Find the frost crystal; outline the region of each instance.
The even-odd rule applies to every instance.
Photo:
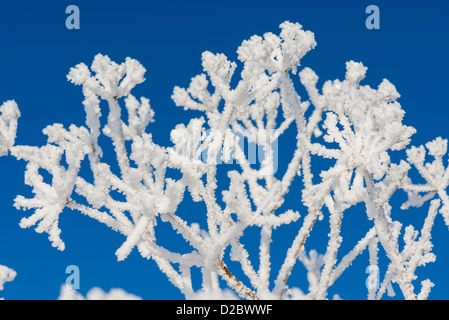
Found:
[[[65,285],[64,284],[61,288],[60,296],[59,296],[58,300],[141,300],[141,298],[132,294],[130,294],[121,289],[112,289],[107,293],[102,290],[103,289],[97,288],[93,288],[87,293],[85,297],[83,296],[75,290]]]
[[[13,281],[15,278],[17,274],[15,271],[5,266],[1,265],[0,266],[0,291],[4,289],[4,284],[7,282]]]
[[[155,114],[148,99],[130,94],[134,87],[144,81],[145,69],[138,61],[128,58],[120,65],[100,53],[96,56],[90,68],[83,63],[71,68],[67,78],[73,84],[82,86],[86,116],[85,125],[66,128],[57,123],[44,128],[49,143],[41,147],[14,145],[19,111],[14,101],[5,102],[0,108],[0,155],[8,154],[26,161],[25,183],[32,188],[34,198],[16,197],[15,207],[33,211],[19,222],[22,228],[36,226],[36,231],[47,233],[53,246],[64,250],[58,218],[67,208],[91,217],[123,235],[123,244],[116,250],[117,260],[126,259],[134,249],[143,257],[154,260],[160,269],[188,299],[209,298],[281,299],[327,299],[328,290],[367,247],[369,252],[369,265],[376,269],[381,253],[387,255],[388,267],[377,287],[369,286],[368,299],[379,299],[398,286],[405,299],[426,299],[433,285],[429,279],[420,279],[421,289],[415,289],[417,279],[416,269],[437,259],[432,250],[431,233],[435,218],[440,213],[449,227],[449,170],[447,164],[447,140],[438,138],[424,146],[407,148],[416,129],[403,124],[404,111],[398,101],[400,96],[394,85],[385,79],[375,88],[362,84],[368,70],[361,62],[347,61],[344,80],[328,80],[318,89],[318,75],[308,67],[300,69],[301,58],[316,46],[314,35],[297,23],[283,22],[279,35],[268,33],[245,40],[237,50],[239,62],[230,61],[225,55],[205,51],[202,56],[203,73],[193,77],[188,88],[174,87],[172,98],[177,106],[200,112],[202,116],[176,126],[171,132],[172,146],[159,146],[149,133]],[[343,216],[350,209],[361,203],[371,227],[350,251],[341,253]],[[391,197],[402,189],[409,196],[402,208],[425,206],[430,201],[421,231],[403,224],[392,214]],[[296,226],[295,236],[285,253],[277,271],[272,266],[275,234],[286,225]],[[305,244],[316,223],[328,218],[330,228],[325,252],[305,251]],[[163,247],[158,229],[161,222],[169,226],[188,243],[189,250],[183,253]],[[278,171],[276,142],[288,136],[287,131],[297,139],[285,171]],[[305,293],[288,282],[298,260],[306,267],[309,291]],[[258,255],[250,255],[245,238],[246,230],[259,230]],[[99,138],[102,134],[111,139],[117,160],[104,159]],[[181,212],[179,205],[187,194],[198,204],[198,212]],[[87,299],[124,297],[123,293],[113,292],[108,295],[97,290],[87,295]],[[201,289],[197,289],[191,271],[197,267],[202,273]],[[254,162],[254,153],[244,148],[245,143],[254,146],[264,159]],[[328,168],[321,167],[311,159],[319,157],[332,160]],[[392,152],[406,152],[406,161],[392,162]],[[84,298],[63,288],[61,298]],[[414,184],[413,168],[425,180],[426,184]],[[299,202],[284,203],[285,196],[292,192]],[[307,94],[301,97],[295,87],[301,82]],[[296,180],[303,189],[291,188]],[[177,179],[168,174],[169,170],[177,172]],[[107,113],[106,121],[100,121],[101,113]],[[239,75],[235,74],[239,63],[242,67]],[[42,170],[52,178],[44,179]],[[102,99],[107,107],[99,107]]]

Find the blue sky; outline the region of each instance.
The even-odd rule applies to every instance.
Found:
[[[236,60],[235,51],[242,41],[255,34],[261,35],[266,32],[279,33],[278,25],[286,20],[298,22],[316,34],[317,47],[302,60],[302,65],[312,68],[320,77],[319,86],[325,80],[344,77],[345,62],[350,60],[361,61],[369,68],[364,83],[376,87],[385,77],[394,84],[401,96],[399,101],[406,112],[405,123],[417,128],[412,144],[419,145],[439,136],[448,137],[449,104],[447,97],[449,82],[448,42],[449,26],[447,15],[449,4],[446,0],[430,0],[416,4],[406,1],[327,0],[305,1],[301,0],[287,1],[158,1],[28,1],[0,2],[0,101],[15,99],[21,110],[16,144],[43,145],[46,141],[42,131],[47,124],[55,123],[83,125],[84,121],[81,90],[66,81],[68,69],[82,61],[89,65],[97,53],[107,54],[118,63],[129,56],[140,61],[147,70],[146,81],[133,91],[134,95],[148,97],[155,112],[156,123],[149,126],[155,141],[163,145],[169,145],[169,132],[177,124],[197,115],[176,107],[170,98],[174,86],[188,86],[190,78],[201,72],[201,53],[206,50],[225,54],[232,60]],[[135,252],[125,261],[117,263],[114,253],[124,239],[100,224],[80,215],[65,210],[61,218],[62,238],[66,243],[66,250],[61,252],[51,247],[46,235],[36,234],[33,229],[22,230],[18,224],[23,214],[12,206],[16,194],[30,194],[23,181],[24,163],[4,156],[0,161],[0,263],[15,269],[19,274],[14,282],[6,284],[0,295],[9,299],[55,299],[68,274],[64,272],[69,264],[80,268],[80,292],[84,294],[93,287],[98,286],[106,290],[119,287],[146,299],[181,299],[181,295],[158,270],[154,262],[144,260]],[[440,216],[436,222],[434,240],[437,262],[429,265],[422,274],[436,284],[430,295],[430,299],[448,299],[449,280],[445,273],[449,262],[449,233]],[[342,278],[330,292],[340,294],[342,298],[365,299],[366,254]],[[372,3],[380,7],[380,30],[368,30],[365,26],[365,8]],[[72,4],[79,6],[81,22],[79,31],[65,28],[66,7]],[[343,223],[355,230],[368,226],[362,209],[345,217]],[[407,212],[403,221],[413,223],[423,220],[423,210]],[[324,252],[326,242],[313,240],[308,247]],[[348,234],[348,250],[361,234]],[[324,221],[318,229],[327,234]],[[301,277],[297,277],[298,285],[304,285]]]

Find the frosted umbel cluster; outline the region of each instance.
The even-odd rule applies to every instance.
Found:
[[[155,114],[148,99],[132,96],[133,88],[144,81],[145,69],[138,61],[128,58],[120,65],[99,53],[89,67],[82,62],[70,70],[67,80],[82,87],[86,117],[85,125],[66,128],[59,124],[50,125],[43,130],[49,142],[43,147],[14,145],[19,111],[14,101],[5,102],[0,109],[0,155],[8,154],[26,161],[25,183],[32,188],[34,197],[17,196],[15,207],[32,211],[19,224],[25,228],[35,226],[37,232],[48,234],[51,244],[61,250],[65,247],[59,224],[59,217],[68,208],[97,220],[124,236],[124,242],[116,251],[118,260],[126,259],[134,249],[143,257],[154,260],[160,269],[188,300],[202,297],[260,299],[327,299],[329,288],[365,249],[369,252],[368,266],[377,266],[380,253],[387,255],[388,267],[378,286],[368,288],[368,298],[378,300],[398,287],[405,299],[426,299],[433,285],[429,279],[418,279],[415,270],[436,259],[432,249],[431,234],[436,215],[441,214],[449,226],[449,172],[446,162],[447,140],[438,138],[424,146],[407,148],[415,129],[402,123],[404,112],[397,100],[400,96],[393,85],[385,78],[376,89],[361,83],[368,69],[361,63],[348,61],[344,80],[325,81],[318,89],[318,77],[312,69],[300,67],[301,58],[316,45],[313,33],[306,31],[297,23],[283,22],[279,35],[268,33],[245,40],[238,49],[238,63],[231,61],[223,54],[204,52],[201,59],[204,73],[193,77],[188,88],[174,87],[172,98],[175,104],[202,116],[176,126],[171,132],[172,146],[161,146],[154,142],[150,133]],[[343,216],[357,204],[372,226],[349,252],[341,252]],[[412,206],[424,207],[427,213],[420,231],[405,225],[392,216],[391,197],[401,189],[409,196],[402,209]],[[276,269],[272,267],[272,251],[276,249],[273,235],[287,225],[294,225],[296,229],[291,245],[282,253],[283,259]],[[306,241],[319,220],[329,221],[329,236],[321,238],[328,246],[323,254],[305,249]],[[164,247],[160,241],[159,226],[162,222],[188,242],[190,252],[182,253]],[[309,285],[307,293],[290,283],[289,278],[297,261],[304,265]],[[265,157],[260,163],[254,164],[240,142],[245,139],[257,145]],[[257,254],[250,254],[243,236],[248,229],[258,230]],[[294,139],[291,153],[274,150],[273,143],[289,135]],[[111,141],[116,159],[104,158],[100,141],[105,137]],[[198,212],[183,212],[180,206],[187,194],[198,204]],[[202,278],[200,290],[193,280],[193,268],[201,269]],[[276,156],[290,158],[284,171],[278,170]],[[392,162],[392,152],[404,152],[403,160],[397,163]],[[287,193],[295,193],[297,201],[283,202]],[[331,164],[325,168],[313,161],[318,157]],[[417,173],[425,180],[425,184],[414,184]],[[42,169],[52,177],[50,182],[42,176]],[[218,169],[226,171],[227,179],[222,179]],[[302,97],[294,88],[303,85]],[[226,166],[230,159],[236,159],[235,166]],[[239,63],[241,72],[235,75]]]

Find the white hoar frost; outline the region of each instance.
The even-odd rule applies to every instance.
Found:
[[[417,269],[436,259],[432,250],[431,233],[435,218],[440,212],[449,226],[447,140],[438,138],[424,146],[406,149],[416,129],[403,124],[404,112],[397,100],[400,96],[393,84],[385,79],[375,88],[362,84],[368,69],[361,62],[347,61],[344,80],[327,81],[318,89],[318,74],[300,64],[302,57],[316,46],[314,34],[297,23],[283,22],[279,35],[268,33],[245,40],[237,50],[238,62],[232,62],[224,55],[205,51],[202,56],[203,73],[193,77],[188,88],[175,87],[171,98],[178,107],[199,112],[202,116],[176,126],[171,132],[172,146],[161,146],[154,142],[150,130],[156,116],[148,99],[134,97],[131,93],[134,87],[143,82],[146,70],[138,61],[128,58],[121,64],[114,63],[108,56],[98,54],[90,67],[82,63],[70,69],[67,80],[82,87],[86,116],[85,125],[65,127],[58,123],[43,129],[49,143],[41,147],[15,145],[19,109],[14,101],[7,101],[0,108],[0,155],[10,155],[26,161],[25,183],[32,188],[33,197],[17,196],[15,206],[33,213],[20,221],[21,228],[35,227],[37,232],[47,233],[53,246],[65,249],[58,220],[67,208],[91,217],[123,235],[125,240],[116,252],[118,260],[126,259],[135,249],[142,257],[154,260],[160,269],[187,299],[206,298],[285,299],[327,299],[328,290],[367,247],[369,252],[368,265],[377,266],[380,254],[385,254],[389,264],[378,287],[368,289],[368,298],[378,300],[398,287],[405,299],[426,299],[433,284],[429,279],[418,280]],[[372,226],[350,251],[342,252],[344,212],[359,204],[366,209],[364,214]],[[422,229],[403,225],[400,214],[393,215],[389,199],[402,189],[409,196],[402,208],[428,206]],[[316,222],[325,218],[330,220],[326,251],[321,254],[304,248]],[[285,171],[277,169],[277,151],[273,143],[281,140],[288,131],[297,138]],[[162,222],[185,240],[189,249],[182,252],[166,248],[160,240],[159,226]],[[296,230],[286,251],[275,255],[284,257],[280,264],[272,264],[272,253],[277,247],[274,241],[286,224]],[[308,292],[303,292],[288,281],[298,260],[304,265],[309,283]],[[250,254],[244,237],[246,230],[259,230],[257,254]],[[241,138],[255,144],[264,157],[256,166],[252,157],[241,145]],[[112,142],[117,160],[106,159],[101,151],[102,134]],[[179,207],[187,193],[198,206],[198,211],[185,212]],[[96,290],[86,298],[128,297],[122,292],[108,294]],[[326,171],[313,161],[314,156],[331,160],[332,164]],[[202,271],[201,289],[197,287],[191,272],[195,267]],[[407,156],[397,164],[392,161],[392,152],[405,152]],[[61,298],[85,299],[63,288]],[[426,183],[414,184],[412,169],[423,178]],[[285,202],[285,195],[294,192],[298,203]],[[301,97],[294,87],[301,82],[307,94]],[[302,191],[292,187],[293,182],[299,179]],[[7,273],[0,280],[10,281],[13,273]],[[43,179],[42,170],[52,178]],[[233,158],[234,166],[225,166]]]

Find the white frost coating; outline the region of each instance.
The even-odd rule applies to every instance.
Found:
[[[318,89],[318,75],[308,67],[299,70],[302,57],[316,46],[314,35],[297,23],[283,22],[279,35],[268,33],[245,40],[237,50],[239,62],[230,61],[225,55],[205,51],[202,56],[203,73],[193,77],[188,88],[174,87],[172,98],[177,106],[200,112],[202,116],[176,126],[171,132],[172,146],[159,146],[148,131],[155,114],[147,98],[136,98],[131,93],[133,88],[144,81],[145,69],[138,61],[128,58],[119,65],[100,53],[89,67],[83,63],[71,68],[67,78],[72,83],[82,86],[86,116],[85,126],[71,126],[67,129],[58,123],[44,128],[49,144],[39,147],[14,145],[19,111],[14,101],[5,102],[0,108],[0,155],[8,154],[26,161],[25,183],[31,187],[35,197],[17,196],[15,207],[34,211],[20,221],[22,227],[36,226],[36,231],[48,233],[51,244],[62,250],[64,246],[59,225],[59,217],[66,207],[97,220],[123,235],[125,241],[116,251],[118,260],[126,259],[135,248],[142,257],[153,260],[171,282],[189,299],[218,298],[271,299],[328,299],[328,290],[367,247],[370,255],[365,264],[375,266],[386,258],[389,268],[380,277],[380,286],[367,288],[368,299],[379,299],[397,287],[405,299],[427,299],[434,284],[428,279],[419,279],[416,270],[435,260],[431,234],[436,215],[441,214],[449,227],[447,140],[438,138],[420,147],[411,147],[404,152],[416,130],[403,124],[404,111],[398,101],[400,96],[394,85],[385,79],[375,88],[361,84],[369,69],[360,62],[347,61],[343,80],[328,80]],[[391,197],[402,190],[409,196],[402,208],[426,206],[431,199],[421,230],[403,224],[400,214],[392,214]],[[370,226],[351,250],[343,252],[345,213],[358,204],[358,212],[369,220]],[[312,249],[306,256],[305,245],[317,223],[329,218],[329,235],[321,240],[326,243],[326,251],[321,254]],[[182,252],[164,247],[158,229],[162,223],[185,241],[190,249]],[[290,246],[276,256],[283,256],[281,263],[272,263],[273,251],[278,250],[275,239],[284,232],[286,224],[294,231]],[[309,283],[308,292],[300,291],[289,279],[298,260],[305,266]],[[297,137],[290,154],[276,149],[274,143],[283,140],[287,131]],[[104,159],[99,138],[103,134],[111,140],[117,159]],[[184,212],[179,208],[187,193],[198,206],[198,211]],[[277,152],[292,155],[284,172],[277,169]],[[125,297],[121,293],[106,294],[96,289],[87,298]],[[242,143],[245,139],[265,156],[258,160]],[[316,157],[330,159],[332,164],[325,170],[313,161]],[[85,297],[63,288],[61,298],[81,299]],[[191,276],[194,267],[202,271],[201,289]],[[296,76],[308,94],[301,97],[294,85]],[[392,161],[392,152],[407,154],[398,164]],[[284,203],[285,196],[290,193],[299,203]],[[249,241],[259,252],[250,254],[247,233],[253,235]],[[414,184],[416,173],[423,177],[425,184]],[[50,181],[42,176],[43,169],[51,176]],[[111,168],[110,163],[118,163],[118,170]],[[219,278],[224,281],[226,288],[220,288]],[[419,293],[415,288],[418,281],[422,284]],[[100,109],[101,99],[107,107]]]
[[[200,290],[196,292],[190,297],[188,297],[192,300],[238,300],[238,296],[231,290],[229,289],[225,289],[223,290],[219,288],[218,289],[210,291],[208,291]]]
[[[72,288],[64,284],[61,288],[60,294],[57,300],[142,300],[141,298],[132,294],[126,292],[122,289],[118,289],[112,288],[109,292],[105,292],[99,288],[93,288],[87,293],[85,297]]]
[[[2,290],[4,289],[4,285],[6,282],[10,282],[14,280],[17,274],[14,270],[5,266],[1,265],[0,266],[0,290]]]
[[[16,136],[17,126],[18,125],[17,121],[20,116],[20,112],[16,102],[12,100],[10,100],[3,103],[0,107],[0,156],[6,155],[14,144]]]

